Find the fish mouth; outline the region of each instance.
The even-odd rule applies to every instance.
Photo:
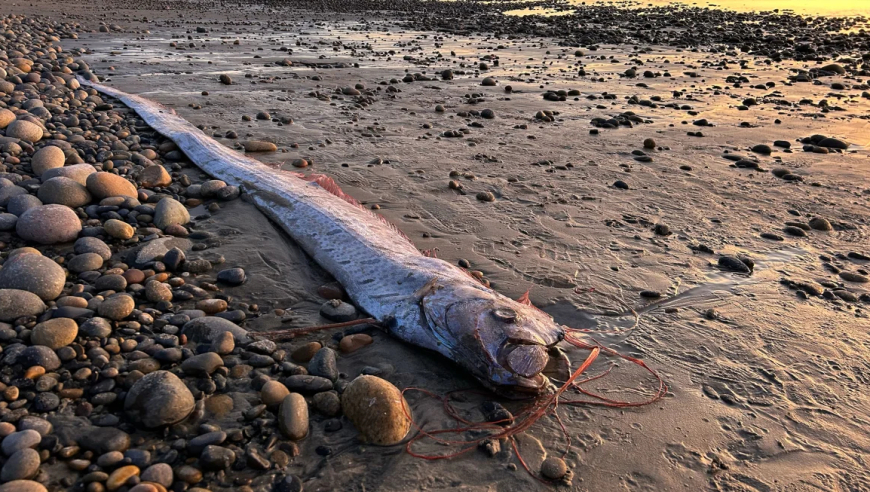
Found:
[[[497,385],[491,389],[501,396],[512,399],[524,399],[533,398],[548,393],[552,392],[555,388],[550,379],[542,374],[537,374],[529,378],[516,376],[516,384],[506,385]]]

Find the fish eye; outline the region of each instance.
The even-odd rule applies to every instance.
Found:
[[[492,311],[493,317],[503,322],[508,323],[514,323],[517,318],[517,313],[513,309],[507,308],[497,308]]]

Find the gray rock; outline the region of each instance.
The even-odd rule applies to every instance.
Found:
[[[280,429],[284,436],[292,440],[300,440],[307,436],[309,428],[309,423],[308,406],[303,396],[297,393],[291,393],[284,398],[278,413],[278,424]]]
[[[208,376],[214,372],[219,367],[223,366],[223,360],[219,355],[213,352],[207,352],[189,358],[182,363],[181,367],[185,374],[203,377]]]
[[[37,431],[30,429],[14,432],[4,438],[0,447],[6,456],[11,456],[20,450],[34,448],[42,441],[42,437]]]
[[[15,289],[0,289],[0,321],[7,322],[11,322],[18,318],[26,316],[36,316],[43,313],[46,307],[42,300],[36,295],[27,291]]]
[[[185,206],[176,200],[168,197],[161,199],[155,208],[153,221],[156,226],[161,229],[165,229],[171,225],[183,225],[190,222],[190,216]]]
[[[144,265],[157,259],[162,257],[173,248],[178,248],[184,251],[190,250],[192,243],[188,240],[183,238],[165,237],[146,242],[141,248],[132,250],[132,257],[128,257],[128,261],[138,266]]]
[[[16,215],[9,213],[0,213],[0,231],[10,231],[14,230],[17,223],[18,218]]]
[[[208,445],[220,445],[226,440],[227,436],[226,432],[220,431],[215,431],[200,435],[192,439],[188,443],[188,449],[192,454],[197,455],[201,454]]]
[[[7,206],[9,201],[14,197],[23,195],[28,194],[27,190],[21,187],[17,186],[8,186],[0,188],[0,206]]]
[[[73,208],[81,207],[91,202],[92,198],[86,187],[75,181],[66,177],[55,177],[44,182],[40,187],[37,194],[38,198],[44,203],[49,204],[58,204]]]
[[[221,470],[229,468],[235,460],[235,453],[230,449],[219,446],[211,445],[205,447],[199,459],[200,464],[204,470]]]
[[[66,275],[62,267],[52,260],[44,256],[37,254],[18,254],[7,260],[0,271],[0,289],[15,289],[24,290],[35,294],[45,301],[56,299],[61,293],[66,279]]]
[[[81,253],[83,254],[78,254],[68,261],[67,268],[74,273],[79,273],[99,270],[103,265],[103,259],[101,255],[97,253]]]
[[[26,480],[35,477],[39,469],[41,462],[39,454],[35,449],[26,448],[15,452],[3,466],[2,470],[0,470],[0,481],[7,482],[15,480]]]
[[[193,396],[185,384],[176,376],[169,372],[160,370],[147,374],[134,384],[127,394],[124,406],[125,410],[132,419],[149,428],[155,428],[176,423],[184,419],[193,411],[195,404]]]
[[[246,280],[246,276],[245,271],[241,268],[231,268],[219,272],[217,276],[217,281],[234,286],[242,285]]]
[[[13,196],[7,204],[7,211],[12,214],[19,216],[30,209],[43,205],[42,201],[38,197],[29,194]]]
[[[106,243],[99,239],[94,237],[83,237],[75,241],[74,248],[75,254],[93,253],[97,254],[104,260],[109,260],[112,255],[111,249]]]
[[[20,216],[16,226],[16,232],[22,239],[48,245],[53,244],[74,241],[82,229],[81,222],[73,210],[63,205],[51,204],[29,209]]]
[[[84,186],[86,185],[88,176],[89,176],[97,172],[95,168],[90,164],[77,164],[58,168],[49,169],[44,172],[40,178],[44,182],[45,182],[56,177],[66,177],[75,181]]]
[[[212,343],[220,333],[227,332],[233,333],[236,343],[246,343],[249,339],[246,330],[225,319],[218,317],[207,316],[193,319],[183,326],[182,333],[187,336],[189,341],[196,343]]]
[[[333,384],[331,380],[323,377],[308,375],[292,375],[281,380],[282,383],[291,391],[307,393],[315,393],[325,391],[333,390]]]
[[[96,338],[104,338],[110,336],[112,332],[112,327],[111,323],[108,319],[99,317],[94,317],[85,321],[79,328],[79,333],[87,337]]]
[[[116,294],[106,299],[99,304],[98,311],[99,315],[108,319],[118,321],[123,319],[130,315],[135,307],[135,302],[129,295],[123,294]]]
[[[49,372],[58,369],[61,364],[60,360],[54,351],[48,347],[40,345],[36,345],[25,348],[15,359],[15,363],[20,364],[25,367],[40,366],[44,368]]]
[[[174,479],[174,474],[170,465],[165,463],[157,463],[152,465],[143,471],[140,477],[142,481],[158,483],[167,488],[171,486]]]
[[[336,323],[350,321],[357,318],[357,311],[354,306],[337,299],[332,299],[322,304],[320,311],[321,316]]]
[[[334,382],[338,379],[339,372],[337,366],[336,355],[335,351],[328,347],[324,347],[319,350],[309,362],[308,369],[310,375],[322,377]]]
[[[31,166],[34,174],[39,178],[46,171],[50,169],[63,167],[66,160],[66,157],[63,150],[57,146],[49,145],[37,151],[33,156],[31,160]]]
[[[78,443],[84,449],[89,450],[99,455],[115,451],[120,452],[126,451],[131,446],[131,437],[125,432],[119,429],[112,427],[92,427],[79,438]]]

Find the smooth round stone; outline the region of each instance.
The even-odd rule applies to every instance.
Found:
[[[97,310],[100,316],[113,320],[118,321],[122,320],[130,315],[135,307],[135,301],[129,295],[121,294],[116,294],[101,302]]]
[[[87,178],[98,171],[90,164],[74,164],[72,165],[56,168],[46,169],[40,178],[43,182],[56,177],[66,177],[75,181],[84,186],[86,186]]]
[[[566,463],[561,458],[555,457],[549,457],[541,464],[541,473],[546,479],[557,480],[563,478],[567,473],[568,469]]]
[[[277,381],[269,381],[260,389],[260,394],[261,402],[269,407],[273,407],[281,404],[286,396],[290,394],[290,391],[281,383]]]
[[[10,457],[20,450],[34,448],[41,442],[42,437],[37,431],[30,429],[15,432],[4,438],[0,447],[5,455]]]
[[[127,196],[133,198],[138,198],[138,192],[135,186],[129,181],[121,176],[106,172],[97,172],[88,176],[86,182],[87,189],[95,198],[100,199],[117,196]]]
[[[160,200],[155,208],[153,221],[155,226],[163,230],[172,225],[183,225],[190,222],[190,216],[188,211],[184,205],[172,198],[167,197]]]
[[[337,299],[333,299],[326,302],[321,306],[320,313],[324,318],[337,323],[350,321],[357,318],[357,311],[354,306]]]
[[[74,252],[77,254],[92,253],[99,255],[102,260],[109,260],[112,255],[111,249],[106,243],[99,239],[94,237],[82,237],[75,241],[74,248]]]
[[[6,186],[0,187],[0,206],[7,206],[9,201],[16,196],[20,196],[28,194],[27,190],[19,186],[15,185]]]
[[[223,366],[223,360],[219,355],[213,352],[208,352],[188,358],[181,365],[182,370],[188,375],[205,377],[210,375],[219,367]]]
[[[245,271],[241,268],[231,268],[219,272],[217,276],[217,281],[234,286],[242,285],[246,280],[246,276]]]
[[[79,273],[99,270],[103,265],[103,260],[102,256],[96,253],[83,253],[75,256],[68,262],[67,266],[70,271],[74,273]]]
[[[223,470],[229,468],[235,460],[236,457],[234,452],[230,449],[214,445],[210,445],[205,447],[199,459],[200,464],[204,470]]]
[[[22,194],[10,198],[7,204],[7,211],[13,215],[20,216],[29,209],[38,207],[44,204],[36,196],[28,194]]]
[[[156,280],[151,280],[147,282],[145,291],[146,297],[149,301],[155,303],[163,301],[172,301],[173,295],[170,287],[166,284]]]
[[[248,338],[246,330],[223,318],[211,316],[205,316],[190,320],[183,326],[182,333],[187,336],[189,341],[197,343],[211,343],[219,335],[224,332],[228,332],[232,333],[236,342],[246,342]]]
[[[309,362],[318,351],[322,348],[322,344],[319,342],[310,342],[294,350],[291,355],[292,359],[298,362]]]
[[[157,463],[146,468],[142,473],[140,477],[143,482],[151,482],[159,484],[165,487],[170,487],[174,479],[174,474],[171,466],[165,463]]]
[[[183,465],[176,470],[176,478],[188,484],[194,484],[200,482],[202,479],[202,472],[196,468],[188,465]]]
[[[244,141],[242,144],[246,152],[273,152],[277,150],[277,147],[274,143],[262,141],[252,141]]]
[[[25,367],[42,366],[46,371],[53,371],[59,368],[61,364],[60,360],[55,352],[48,347],[40,345],[36,345],[25,348],[14,361]]]
[[[228,332],[224,332],[219,334],[211,344],[210,350],[221,355],[228,355],[235,349],[235,342],[232,333]]]
[[[15,113],[7,109],[3,108],[4,109],[0,109],[0,129],[5,128],[11,123],[16,120]],[[0,79],[6,78],[4,74],[4,77],[0,77]]]
[[[164,167],[159,165],[153,165],[148,167],[147,167],[139,174],[138,179],[139,185],[146,188],[163,187],[170,185],[172,181],[170,174],[166,171]]]
[[[35,294],[45,301],[56,299],[62,292],[66,278],[66,274],[61,266],[54,261],[41,255],[33,254],[21,254],[7,260],[0,271],[0,289],[15,289],[24,290]]]
[[[139,468],[133,465],[128,465],[114,470],[109,476],[106,482],[106,489],[111,492],[119,489],[126,484],[130,477],[139,476],[140,472]]]
[[[60,406],[60,399],[56,394],[49,392],[38,393],[33,400],[33,409],[37,412],[42,413],[54,411]]]
[[[328,417],[335,417],[341,413],[341,401],[336,391],[328,391],[315,394],[312,399],[313,404],[317,411]]]
[[[9,482],[15,480],[26,480],[35,477],[38,472],[41,462],[39,454],[36,450],[28,448],[22,449],[14,453],[4,465],[0,471],[0,479],[4,482]]]
[[[810,219],[808,224],[812,229],[822,231],[832,231],[833,227],[829,221],[823,218],[817,217]]]
[[[175,375],[166,371],[155,371],[139,379],[127,393],[124,406],[125,410],[131,418],[148,428],[155,428],[176,423],[184,419],[193,411],[195,404],[193,396],[185,384]]]
[[[108,219],[103,225],[107,234],[116,239],[125,240],[132,238],[135,232],[134,228],[129,224],[120,220],[114,219]]]
[[[42,139],[44,133],[42,128],[38,125],[29,121],[23,120],[15,120],[6,127],[6,136],[23,140],[32,143],[36,142]]]
[[[91,196],[87,189],[79,183],[69,178],[63,177],[55,177],[44,182],[40,187],[37,194],[38,198],[44,203],[49,204],[58,204],[73,208],[81,207],[91,202]]]
[[[362,375],[350,382],[341,397],[342,408],[345,414],[361,434],[366,441],[379,445],[390,445],[400,442],[410,429],[410,419],[406,416],[403,407],[410,413],[410,408],[399,390],[389,382],[376,376]]]
[[[0,485],[0,492],[47,492],[47,489],[43,485],[38,482],[29,480],[14,480]]]
[[[338,371],[335,351],[325,346],[316,353],[309,363],[308,370],[310,375],[322,377],[330,380],[334,382],[338,379],[339,372]]]
[[[309,428],[309,423],[308,406],[303,396],[297,393],[290,393],[285,397],[280,406],[278,414],[278,420],[279,428],[284,436],[292,440],[300,440],[307,436]]]
[[[213,196],[221,189],[227,186],[227,183],[221,180],[208,180],[203,182],[200,188],[200,195],[205,198],[208,198]]]
[[[125,432],[115,427],[95,427],[90,429],[78,440],[80,446],[97,454],[103,454],[114,451],[126,451],[131,446],[131,437]]]
[[[82,229],[81,221],[73,210],[63,205],[51,204],[29,209],[20,216],[16,226],[16,232],[22,239],[47,245],[74,241]]]
[[[97,465],[104,468],[108,468],[113,467],[120,463],[124,458],[124,454],[119,451],[112,451],[102,454],[97,460]]]
[[[227,302],[222,299],[208,299],[197,302],[196,308],[203,311],[208,315],[212,315],[221,312],[225,311],[227,308]]]
[[[206,447],[210,445],[220,445],[226,440],[227,436],[226,432],[220,431],[213,431],[198,436],[192,439],[188,443],[188,449],[192,454],[197,455],[203,452]]]
[[[31,336],[31,342],[35,345],[40,345],[48,347],[54,350],[68,345],[73,342],[78,335],[79,328],[74,320],[67,318],[54,318],[38,324],[34,327]]]
[[[63,167],[66,160],[66,157],[62,149],[56,146],[50,145],[37,151],[33,156],[31,160],[31,164],[33,172],[37,177],[41,177],[46,170]]]
[[[351,353],[356,351],[363,347],[373,343],[373,338],[369,335],[363,333],[359,333],[346,336],[342,338],[339,344],[339,350],[343,353]]]
[[[104,338],[110,336],[112,332],[112,327],[111,323],[108,319],[99,317],[94,317],[83,322],[79,328],[79,332],[86,337],[97,338]]]
[[[0,231],[9,231],[14,230],[18,220],[18,218],[15,214],[9,213],[0,213]]]
[[[16,289],[0,289],[0,321],[6,322],[10,322],[18,318],[26,316],[36,316],[43,313],[46,307],[42,300],[36,295],[27,291]]]

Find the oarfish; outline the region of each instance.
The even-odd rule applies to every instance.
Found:
[[[173,141],[191,161],[212,177],[243,188],[257,207],[277,224],[321,266],[338,280],[356,305],[378,320],[393,335],[406,342],[438,352],[470,372],[487,387],[506,396],[546,392],[552,385],[542,373],[549,360],[549,349],[563,339],[565,331],[552,317],[532,306],[527,299],[513,300],[481,284],[464,270],[445,261],[424,255],[392,225],[344,195],[331,179],[324,176],[302,179],[297,174],[278,171],[217,142],[170,109],[140,96],[130,94],[93,82],[80,79],[82,83],[123,102],[155,130]]]

